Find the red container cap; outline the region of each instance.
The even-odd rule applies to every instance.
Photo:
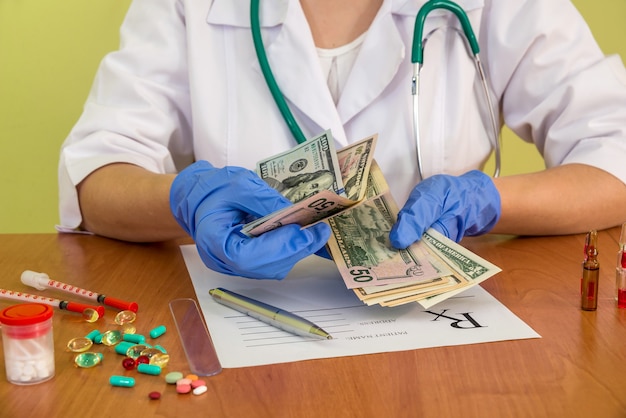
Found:
[[[37,303],[30,303],[26,304],[17,304],[4,309],[0,313],[0,323],[7,325],[16,326],[31,325],[43,322],[51,318],[53,314],[53,310],[51,306]]]

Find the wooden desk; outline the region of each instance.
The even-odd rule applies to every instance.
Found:
[[[145,416],[276,417],[509,417],[626,417],[626,310],[617,310],[613,298],[618,229],[599,233],[601,272],[598,311],[585,313],[579,309],[579,291],[584,235],[547,238],[517,238],[490,236],[465,240],[462,244],[504,269],[482,285],[544,338],[316,360],[248,368],[222,370],[220,374],[206,379],[210,390],[201,396],[180,395],[160,377],[127,372],[137,378],[134,389],[110,387],[108,380],[111,375],[124,373],[120,357],[110,347],[96,346],[105,355],[103,364],[91,369],[74,368],[71,354],[63,350],[70,338],[86,335],[95,326],[83,321],[77,314],[55,310],[56,376],[51,381],[33,386],[15,386],[6,381],[2,353],[0,357],[0,416],[136,417]],[[32,293],[41,293],[20,284],[20,273],[27,269],[49,273],[51,278],[119,298],[138,301],[137,332],[146,334],[152,328],[163,323],[170,330],[157,341],[172,355],[168,370],[189,371],[167,303],[174,298],[196,296],[176,242],[147,245],[129,244],[92,236],[42,234],[38,235],[0,235],[0,287]],[[96,323],[101,331],[113,328],[114,309]],[[148,392],[161,391],[162,399],[149,401]],[[61,299],[63,294],[47,290],[44,294]],[[0,300],[0,309],[10,305],[12,301]]]

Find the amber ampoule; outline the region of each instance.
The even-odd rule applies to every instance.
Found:
[[[582,266],[583,268],[581,282],[581,309],[589,311],[593,311],[597,309],[598,290],[600,265],[597,259],[598,252],[597,249],[597,230],[593,230],[587,233],[584,250],[584,260]]]

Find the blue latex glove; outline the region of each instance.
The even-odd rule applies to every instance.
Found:
[[[330,227],[323,222],[302,230],[299,225],[286,225],[268,232],[258,237],[250,238],[239,232],[245,223],[290,205],[290,201],[269,186],[253,172],[239,167],[216,168],[206,161],[198,161],[179,173],[172,184],[170,192],[170,208],[178,222],[194,239],[203,262],[210,268],[221,273],[260,279],[283,279],[297,262],[323,248],[330,235]]]
[[[499,193],[490,177],[479,171],[474,170],[460,176],[436,175],[428,178],[418,184],[411,193],[405,205],[399,213],[397,222],[390,231],[390,242],[396,248],[403,249],[422,238],[425,231],[431,227],[454,241],[458,242],[465,236],[473,236],[483,234],[492,229],[499,219],[501,211],[501,203]]]

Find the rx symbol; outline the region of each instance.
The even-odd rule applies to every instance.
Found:
[[[445,315],[448,309],[444,309],[439,313],[433,312],[428,310],[423,312],[434,315],[436,317],[431,321],[436,321],[440,318],[445,318],[452,321],[451,326],[458,329],[462,329],[479,328],[483,326],[478,323],[469,313],[460,313],[462,316],[462,318],[458,318],[453,316]]]

